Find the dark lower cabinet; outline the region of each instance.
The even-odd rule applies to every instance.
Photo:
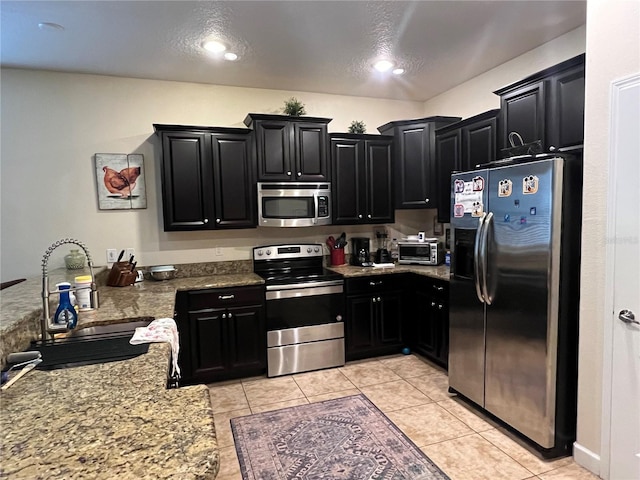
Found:
[[[156,125],[154,127],[162,142],[161,168],[164,227],[164,231],[221,229],[230,228],[251,228],[257,226],[257,209],[255,183],[255,163],[251,130],[244,129],[209,127],[196,127],[177,125]]]
[[[264,306],[264,288],[260,286],[188,291],[178,291],[176,298],[176,315],[180,339],[180,349],[179,362],[182,373],[181,384],[204,383],[261,374],[266,371],[266,328]]]
[[[346,360],[352,360],[400,352],[403,345],[403,294],[402,287],[404,279],[404,275],[386,275],[355,278],[346,280],[346,313],[345,326]]]
[[[411,313],[407,328],[410,340],[409,344],[413,351],[422,355],[447,369],[448,361],[449,329],[448,310],[448,282],[421,276],[414,275],[411,289],[413,293],[410,303]]]

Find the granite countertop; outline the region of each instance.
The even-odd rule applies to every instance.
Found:
[[[208,389],[202,385],[166,390],[166,384],[171,352],[168,344],[151,344],[147,354],[129,360],[50,371],[33,370],[0,395],[0,446],[2,453],[0,477],[21,478],[151,478],[214,479],[219,469],[219,457]],[[161,282],[149,280],[127,287],[99,286],[100,309],[79,313],[78,328],[174,316],[175,291],[263,284],[263,280],[252,272],[216,274],[201,272],[201,276],[178,278]],[[8,353],[24,350],[40,334],[41,300],[41,277],[9,287],[0,298],[0,356],[3,361]],[[63,269],[49,273],[51,285],[63,280],[71,280],[81,272],[67,272]]]
[[[412,273],[442,280],[449,281],[450,267],[445,265],[433,266],[409,265],[403,265],[397,264],[393,267],[384,267],[380,268],[370,267],[362,267],[347,265],[326,267],[329,269],[344,276],[346,278],[363,276],[408,273]]]

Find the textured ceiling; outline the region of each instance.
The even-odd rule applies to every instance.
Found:
[[[586,19],[585,1],[386,1],[199,1],[6,1],[1,2],[0,59],[3,67],[27,68],[228,85],[423,101],[582,25]],[[225,41],[240,58],[236,63],[214,58],[199,47],[204,40],[215,37]],[[401,76],[374,74],[371,69],[372,61],[383,56],[392,57],[407,72]],[[64,30],[43,30],[37,27],[39,22],[52,22],[64,26]]]

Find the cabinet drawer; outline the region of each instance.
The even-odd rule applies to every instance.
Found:
[[[445,281],[433,280],[425,283],[426,290],[424,293],[428,294],[439,299],[445,300],[448,304],[449,284]]]
[[[254,287],[238,287],[215,289],[211,289],[189,292],[188,309],[191,312],[212,308],[222,308],[243,305],[261,305],[264,301],[264,286],[256,286]]]
[[[375,293],[385,291],[398,290],[403,288],[404,284],[405,275],[393,274],[387,274],[385,275],[378,275],[363,277],[346,279],[346,291],[347,295]]]

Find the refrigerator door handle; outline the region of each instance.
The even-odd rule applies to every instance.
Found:
[[[489,230],[494,214],[490,212],[484,217],[484,226],[482,232],[482,237],[480,241],[480,257],[481,255],[480,261],[482,265],[482,294],[486,304],[491,306],[492,300],[489,294],[487,278],[488,264],[488,246]]]
[[[474,245],[474,282],[477,296],[481,303],[485,303],[485,299],[483,295],[483,291],[481,285],[481,279],[484,275],[482,269],[484,266],[480,260],[481,252],[481,239],[484,225],[485,215],[484,213],[479,219]]]

